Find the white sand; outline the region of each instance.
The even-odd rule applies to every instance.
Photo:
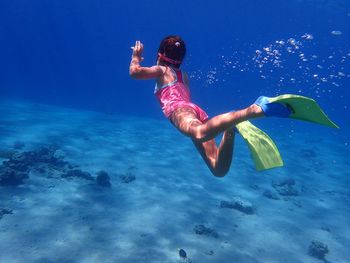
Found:
[[[111,178],[112,188],[98,187],[95,182],[77,178],[72,180],[49,178],[31,174],[24,184],[16,187],[0,186],[0,208],[13,209],[13,214],[5,214],[0,221],[0,262],[153,262],[184,262],[179,259],[177,248],[183,248],[193,263],[272,262],[323,262],[308,255],[307,251],[312,239],[326,243],[330,251],[325,258],[333,263],[349,263],[350,255],[350,190],[350,171],[348,133],[330,129],[311,124],[300,124],[289,121],[259,120],[258,124],[276,140],[285,161],[285,167],[263,172],[255,172],[246,146],[239,137],[236,142],[235,156],[231,170],[225,178],[216,178],[212,176],[190,141],[173,128],[165,119],[159,120],[113,115],[17,102],[0,102],[0,149],[11,149],[17,140],[25,144],[23,150],[34,150],[41,146],[55,144],[65,153],[66,160],[77,165],[94,176],[101,170],[107,171]],[[266,198],[261,194],[267,189],[275,191],[271,184],[273,180],[286,177],[295,179],[301,192],[299,196],[276,200]],[[239,196],[253,203],[256,214],[248,215],[236,210],[220,208],[220,200],[230,201],[233,196]],[[213,229],[219,234],[218,238],[195,234],[193,228],[200,223]],[[121,183],[119,175],[129,173],[136,175],[136,180],[128,184]]]

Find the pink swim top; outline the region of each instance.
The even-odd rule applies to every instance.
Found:
[[[195,104],[191,102],[190,93],[189,89],[183,80],[183,74],[181,70],[177,70],[170,67],[168,67],[172,70],[175,80],[172,82],[159,87],[157,82],[154,92],[160,103],[163,112],[166,117],[170,118],[173,112],[178,109],[184,107],[193,109],[196,114],[198,119],[203,122],[207,121],[208,117],[205,111]]]

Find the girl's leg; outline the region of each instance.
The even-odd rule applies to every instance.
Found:
[[[181,132],[190,137],[195,141],[204,142],[212,139],[220,133],[232,128],[235,125],[239,123],[247,120],[264,116],[263,112],[259,106],[254,104],[247,108],[239,111],[225,113],[214,117],[209,120],[205,123],[202,123],[196,116],[195,112],[188,108],[183,108],[179,109],[173,113],[171,119],[173,123]]]
[[[211,139],[203,142],[193,139],[193,142],[207,165],[213,174],[221,177],[225,175],[228,171],[230,167],[232,159],[233,152],[234,136],[234,132],[232,128],[224,131],[224,133],[220,144],[218,148],[214,139]],[[182,132],[186,134],[180,127],[185,127],[193,125],[195,126],[204,125],[197,117],[195,112],[190,108],[182,108],[175,111],[171,119],[172,123]]]
[[[193,142],[199,152],[212,173],[216,176],[221,177],[225,176],[229,170],[231,165],[233,153],[234,138],[235,134],[232,129],[224,132],[222,139],[218,148],[214,139],[205,142],[201,142],[193,140]]]

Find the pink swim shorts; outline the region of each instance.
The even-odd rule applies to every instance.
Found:
[[[204,123],[208,120],[208,116],[206,112],[197,105],[193,103],[184,101],[177,101],[172,103],[170,104],[172,105],[167,105],[166,109],[163,111],[166,117],[170,119],[171,115],[177,110],[181,108],[189,108],[193,110],[196,114],[196,117],[203,123]]]

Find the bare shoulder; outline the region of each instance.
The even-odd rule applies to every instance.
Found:
[[[165,74],[165,73],[167,69],[167,67],[165,66],[159,65],[155,65],[155,67],[159,67],[160,72],[161,70],[162,75]]]

